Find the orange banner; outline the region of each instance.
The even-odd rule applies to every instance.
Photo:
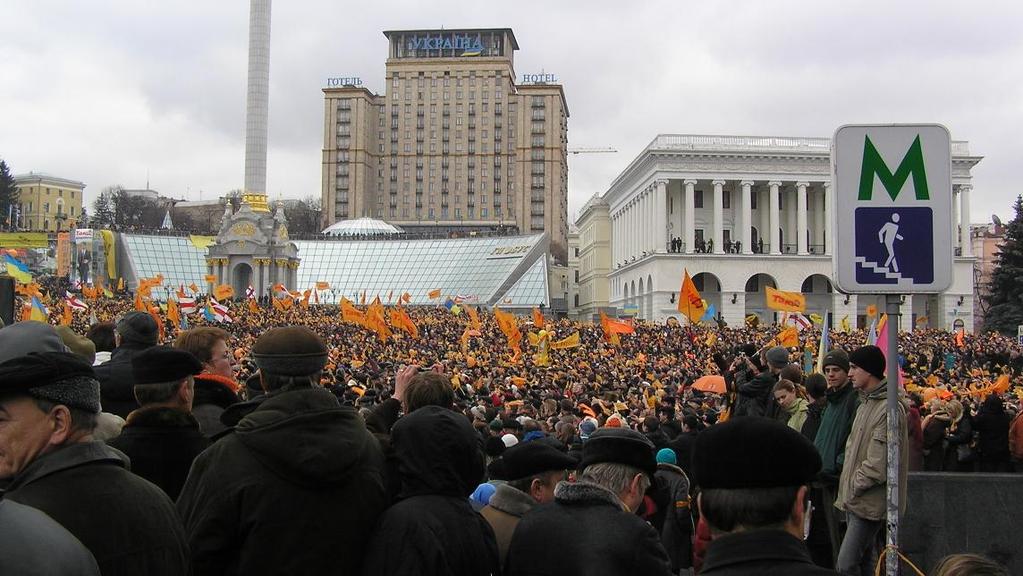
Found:
[[[789,292],[777,290],[769,286],[766,286],[766,303],[769,309],[792,312],[805,312],[806,306],[806,301],[805,296],[797,292]]]
[[[682,313],[694,324],[699,323],[706,312],[706,309],[700,294],[685,268],[683,282],[679,294],[678,311]]]

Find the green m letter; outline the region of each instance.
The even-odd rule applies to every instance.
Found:
[[[916,200],[929,200],[929,195],[920,138],[918,134],[893,175],[869,138],[865,135],[865,141],[861,173],[858,200],[871,200],[873,187],[875,173],[894,202],[908,178],[912,174]]]

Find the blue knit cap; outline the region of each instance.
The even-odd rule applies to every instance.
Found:
[[[666,463],[674,465],[677,463],[676,455],[673,449],[667,448],[663,448],[658,451],[656,455],[656,459],[657,463]]]

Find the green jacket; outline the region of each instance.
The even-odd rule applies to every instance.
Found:
[[[846,462],[841,474],[835,506],[840,509],[864,519],[877,521],[885,519],[887,514],[886,494],[887,474],[887,405],[888,385],[883,380],[879,388],[861,397],[862,401],[857,411],[845,450]],[[900,465],[898,502],[900,514],[904,513],[906,504],[908,460],[909,452],[905,400],[899,400]]]
[[[835,479],[840,475],[843,467],[845,448],[846,443],[859,402],[858,395],[852,385],[851,381],[847,380],[846,384],[836,391],[829,389],[827,393],[827,402],[814,443],[822,459],[822,466],[821,475]]]

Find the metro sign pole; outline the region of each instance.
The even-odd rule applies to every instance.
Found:
[[[898,333],[902,295],[938,293],[948,289],[952,281],[952,237],[951,138],[945,126],[932,125],[849,125],[840,127],[834,134],[832,156],[832,180],[836,197],[836,248],[833,259],[834,277],[839,289],[848,294],[886,294],[887,332],[887,515],[886,574],[898,575],[899,490],[902,434],[898,421],[904,418],[899,398]]]

